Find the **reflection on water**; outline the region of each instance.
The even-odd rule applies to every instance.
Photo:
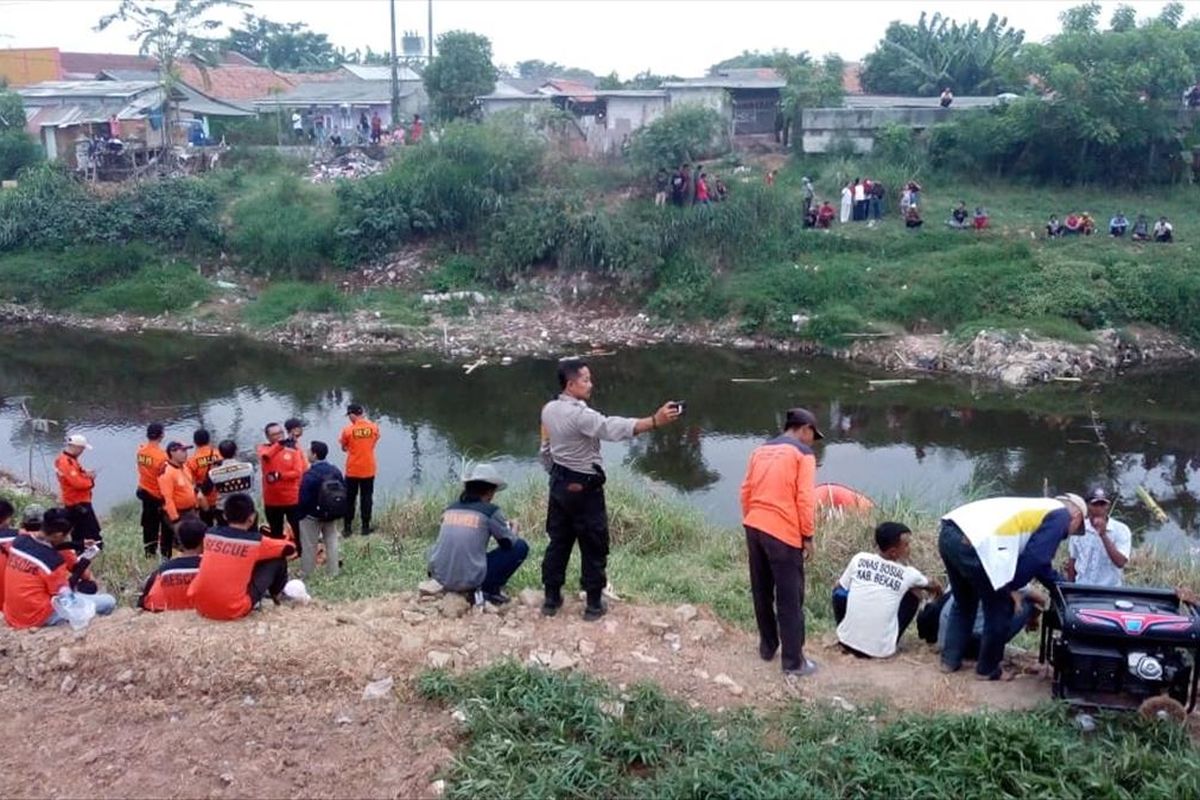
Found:
[[[1190,407],[1200,380],[1196,370],[1123,377],[1103,387],[1055,385],[1017,394],[958,380],[935,380],[871,391],[864,371],[838,362],[690,347],[659,347],[596,359],[596,406],[607,413],[645,415],[667,398],[688,401],[683,423],[604,450],[608,461],[682,494],[717,521],[736,523],[738,486],[750,449],[778,428],[785,407],[804,404],[816,411],[828,430],[819,454],[820,479],[849,484],[883,501],[901,492],[938,511],[982,487],[995,492],[1041,494],[1043,490],[1079,489],[1101,479],[1118,486],[1122,516],[1157,539],[1196,536],[1200,473],[1200,417]],[[219,438],[234,437],[245,451],[261,440],[264,424],[297,414],[309,422],[308,438],[335,442],[349,400],[363,402],[384,428],[379,452],[381,492],[403,493],[457,478],[462,457],[498,459],[513,476],[536,473],[539,408],[555,391],[553,361],[544,360],[478,368],[467,376],[458,364],[424,364],[410,356],[356,357],[286,352],[245,340],[160,334],[112,335],[48,329],[0,330],[0,464],[47,483],[63,429],[86,434],[96,447],[86,460],[100,469],[97,500],[102,510],[134,496],[133,452],[148,421],[164,421],[170,438],[190,438],[191,430],[202,423]],[[1166,526],[1151,527],[1133,492],[1140,483],[1153,492],[1172,519]],[[19,408],[24,396],[32,415],[58,421],[49,433],[34,432]],[[1115,461],[1098,446],[1092,408]],[[732,382],[732,378],[776,378],[771,382]]]

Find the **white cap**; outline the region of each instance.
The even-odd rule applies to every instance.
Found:
[[[1066,505],[1074,506],[1083,516],[1087,517],[1087,505],[1082,498],[1078,494],[1070,493],[1066,493],[1055,498]]]
[[[464,480],[464,483],[477,481],[494,485],[498,491],[506,488],[507,484],[500,476],[499,472],[493,465],[484,463],[474,465]]]
[[[93,449],[84,435],[78,434],[74,434],[67,437],[64,443],[69,446],[77,446],[89,450]]]

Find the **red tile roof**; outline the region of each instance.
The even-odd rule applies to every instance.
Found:
[[[297,85],[291,79],[264,67],[225,64],[207,69],[207,79],[194,64],[182,64],[180,71],[182,80],[189,85],[218,100],[231,101],[243,101],[269,98],[275,91],[285,92]]]
[[[590,102],[595,100],[595,90],[586,84],[571,79],[547,79],[542,87],[549,87],[559,94],[567,95],[579,101]]]

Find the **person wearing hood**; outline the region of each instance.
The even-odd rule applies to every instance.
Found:
[[[1049,588],[1065,580],[1052,565],[1060,544],[1070,535],[1081,535],[1088,507],[1077,494],[1066,494],[1053,498],[998,497],[972,502],[954,509],[942,518],[938,546],[956,602],[950,617],[941,667],[945,673],[960,670],[978,606],[982,606],[984,619],[976,676],[979,680],[997,680],[1005,677],[1001,665],[1006,638],[1015,609],[1011,594],[1035,579]]]

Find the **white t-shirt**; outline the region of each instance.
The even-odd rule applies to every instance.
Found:
[[[848,590],[846,614],[837,629],[839,642],[869,656],[884,658],[895,654],[898,635],[898,617],[899,607],[905,593],[915,587],[926,587],[929,581],[918,569],[885,559],[877,554],[861,552],[852,558],[839,581],[839,585]]]
[[[1123,571],[1113,563],[1090,520],[1085,522],[1085,534],[1069,537],[1069,555],[1075,561],[1076,583],[1112,587],[1120,587],[1123,583]],[[1122,522],[1110,518],[1108,522],[1108,535],[1120,553],[1128,559],[1132,549],[1132,534],[1130,528]]]

